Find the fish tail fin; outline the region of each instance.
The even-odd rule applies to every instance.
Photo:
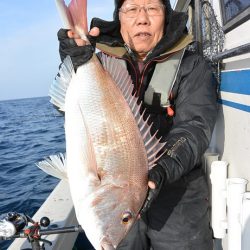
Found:
[[[71,0],[67,7],[64,0],[56,0],[56,3],[57,7],[65,28],[69,29],[73,29],[75,31],[85,40],[87,40],[86,34],[88,33],[87,14],[87,0]]]
[[[60,109],[58,110],[65,112],[65,100],[66,92],[73,76],[75,74],[72,62],[69,56],[67,56],[64,60],[60,67],[59,71],[52,84],[49,90],[49,96],[51,97],[50,102],[54,105]]]
[[[67,171],[66,167],[67,163],[66,158],[64,154],[61,153],[57,155],[52,155],[37,163],[36,162],[37,167],[44,171],[46,173],[57,178],[65,180],[66,179],[68,179],[67,175]]]
[[[144,120],[145,108],[142,113],[141,103],[138,102],[138,98],[133,91],[134,87],[130,76],[127,70],[126,65],[123,65],[121,60],[102,54],[102,62],[104,69],[108,71],[114,80],[121,91],[132,112],[134,116],[141,134],[145,147],[147,154],[149,170],[150,169],[155,166],[157,161],[165,152],[163,149],[166,143],[167,142],[161,142],[161,138],[157,138],[157,130],[154,135],[151,135],[151,130],[152,124],[148,123],[150,116],[148,116],[146,120]]]
[[[80,35],[82,39],[88,41],[86,35],[88,31],[87,18],[87,0],[71,0],[67,6],[64,0],[56,0],[57,7],[65,28],[72,29]],[[74,73],[74,69],[73,65],[69,56],[68,55],[63,62],[60,67],[59,72],[51,86],[49,91],[49,95],[51,98],[50,102],[54,105],[58,107],[60,111],[65,111],[65,96],[70,82]]]

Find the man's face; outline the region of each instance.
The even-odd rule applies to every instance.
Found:
[[[121,27],[120,31],[124,41],[128,44],[130,48],[137,52],[138,56],[138,59],[143,59],[151,49],[153,49],[160,39],[162,38],[163,34],[165,19],[165,10],[163,5],[160,0],[125,0],[120,9],[119,16]]]

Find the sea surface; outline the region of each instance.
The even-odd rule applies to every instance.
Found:
[[[32,216],[45,200],[56,185],[59,180],[46,174],[39,169],[34,163],[44,159],[44,157],[61,152],[65,152],[64,118],[61,114],[57,112],[49,101],[49,97],[38,98],[24,99],[4,101],[0,101],[0,215],[10,211],[14,211],[27,214]],[[11,243],[11,241],[0,241],[0,249],[5,250]]]

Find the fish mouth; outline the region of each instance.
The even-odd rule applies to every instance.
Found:
[[[112,244],[108,241],[106,237],[102,239],[100,243],[102,244],[100,244],[101,246],[101,250],[114,250],[117,248],[112,245],[114,244]]]
[[[110,244],[106,243],[105,243],[101,245],[101,250],[115,250],[114,246]]]

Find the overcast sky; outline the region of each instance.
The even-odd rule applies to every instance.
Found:
[[[47,96],[49,87],[57,71],[59,63],[58,44],[56,33],[61,26],[61,22],[55,6],[55,0],[43,0],[39,1],[31,0],[0,0],[0,25],[1,29],[0,42],[0,100],[16,99],[43,96]],[[90,20],[94,16],[108,20],[112,20],[113,0],[88,0],[88,16]],[[175,3],[175,0],[170,1]]]

